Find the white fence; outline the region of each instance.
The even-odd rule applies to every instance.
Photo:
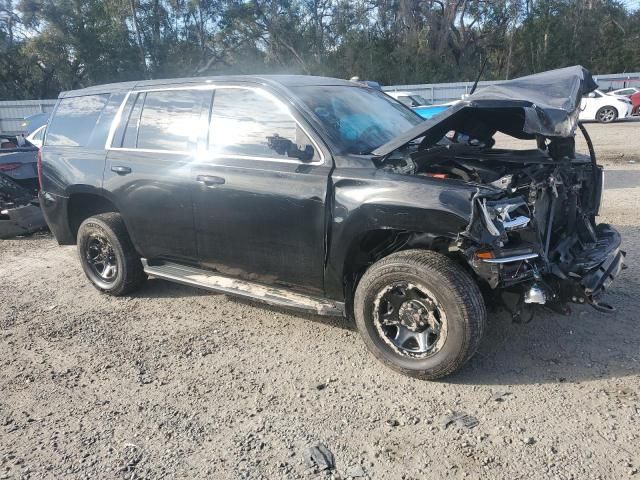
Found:
[[[42,112],[50,112],[54,107],[56,100],[0,101],[0,133],[19,133],[23,131],[21,124],[25,117]],[[410,91],[418,93],[435,104],[447,102],[460,99],[463,95],[470,92],[473,82],[455,82],[453,83],[425,84],[386,86],[382,89],[386,91]],[[594,77],[601,88],[606,91],[632,86],[640,87],[640,72],[633,73],[600,75]],[[478,83],[478,88],[490,85],[502,83],[501,81],[482,81]]]
[[[0,132],[5,133],[20,133],[24,130],[21,125],[25,117],[40,113],[52,111],[55,104],[56,100],[25,100],[21,101],[0,101]]]

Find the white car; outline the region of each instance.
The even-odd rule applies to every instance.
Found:
[[[626,88],[620,89],[609,92],[607,92],[607,95],[620,96],[630,97],[630,96],[640,92],[640,88],[636,87],[628,87]]]
[[[615,95],[608,95],[599,90],[595,90],[582,98],[581,109],[579,116],[579,120],[595,120],[601,123],[609,123],[619,119],[625,118],[631,115],[632,107],[632,103],[627,97]]]
[[[39,148],[43,147],[42,146],[43,140],[46,124],[39,127],[30,134],[26,138],[31,144]]]

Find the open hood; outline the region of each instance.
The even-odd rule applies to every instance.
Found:
[[[580,66],[574,66],[519,78],[483,88],[466,99],[456,103],[446,110],[377,148],[372,154],[379,157],[383,157],[417,138],[424,137],[421,143],[423,148],[434,144],[450,131],[460,132],[480,141],[488,141],[497,131],[521,139],[533,139],[538,135],[549,137],[569,137],[573,135],[577,126],[580,105],[582,97],[596,89],[597,85],[589,71]]]

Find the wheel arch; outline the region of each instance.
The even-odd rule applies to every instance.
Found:
[[[359,270],[367,267],[373,263],[391,254],[408,249],[418,249],[431,250],[443,253],[447,252],[449,248],[455,241],[455,237],[449,237],[428,232],[414,231],[396,228],[376,228],[365,231],[359,236],[353,239],[347,249],[347,254],[344,261],[343,274],[347,276]]]
[[[457,237],[421,231],[409,230],[397,228],[371,228],[354,237],[346,248],[346,253],[340,271],[340,281],[347,313],[352,314],[353,296],[360,280],[369,267],[378,261],[400,251],[406,250],[417,249],[433,251],[445,254],[449,254],[449,248],[455,244]]]
[[[74,240],[77,236],[78,230],[83,221],[92,216],[104,213],[113,212],[119,213],[119,210],[115,203],[105,195],[95,190],[79,190],[70,193],[67,202],[67,214],[69,230],[72,233]]]

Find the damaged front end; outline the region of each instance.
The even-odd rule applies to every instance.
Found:
[[[489,183],[502,186],[492,193],[474,195],[472,220],[461,236],[460,247],[472,268],[492,289],[505,289],[519,294],[514,313],[519,314],[525,304],[545,304],[561,312],[568,312],[567,303],[588,303],[600,310],[608,311],[612,308],[598,300],[624,266],[624,252],[620,249],[621,239],[617,231],[606,224],[596,225],[595,219],[602,195],[602,169],[587,157],[574,155],[555,160],[541,151],[525,165],[505,167],[507,174]]]
[[[589,72],[580,67],[571,67],[510,81],[486,88],[374,151],[380,168],[454,183],[459,182],[478,186],[472,201],[470,222],[459,238],[456,246],[481,281],[495,292],[514,292],[517,300],[511,309],[515,317],[529,304],[544,304],[562,312],[569,312],[568,303],[589,304],[602,311],[614,310],[599,299],[624,266],[625,253],[620,249],[621,239],[617,231],[607,224],[595,224],[603,193],[603,169],[597,165],[594,150],[587,132],[577,121],[581,97],[597,87]],[[535,140],[537,149],[511,150],[494,148],[497,131],[519,139]],[[579,127],[589,147],[589,155],[576,154],[575,133]]]

